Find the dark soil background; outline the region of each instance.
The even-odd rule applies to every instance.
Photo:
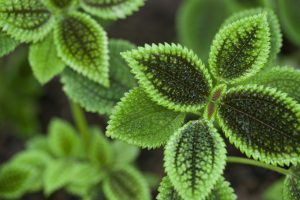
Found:
[[[176,28],[175,24],[176,16],[176,12],[182,0],[148,0],[145,6],[138,12],[124,20],[119,21],[111,25],[108,30],[109,37],[114,38],[121,38],[126,39],[138,45],[142,45],[146,43],[171,42],[176,41]],[[225,174],[228,181],[230,181],[240,200],[260,200],[262,192],[273,182],[280,177],[278,174],[263,169],[246,166],[233,164],[229,164],[226,169]],[[38,118],[41,124],[42,132],[46,132],[49,121],[54,117],[62,117],[72,122],[69,109],[68,101],[62,90],[59,80],[56,78],[42,88],[43,92],[38,101]],[[14,132],[10,128],[0,128],[0,164],[6,161],[14,154],[24,148],[24,141],[15,136]],[[137,162],[140,169],[158,174],[161,178],[164,174],[163,167],[163,152],[161,148],[157,150],[143,150]],[[105,128],[107,119],[94,114],[87,113],[88,118],[90,123],[100,125]],[[70,197],[63,192],[59,192],[48,198],[57,200],[64,199],[77,199],[74,197]],[[296,48],[285,40],[283,48],[283,53],[292,53]],[[228,144],[228,155],[242,155],[232,145]],[[43,199],[42,194],[30,194],[22,199]],[[153,192],[153,200],[156,195],[156,189]]]

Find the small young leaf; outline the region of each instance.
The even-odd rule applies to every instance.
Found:
[[[288,96],[294,98],[299,104],[300,100],[300,70],[295,69],[286,67],[275,67],[277,68],[273,68],[266,70],[265,70],[259,73],[258,76],[255,76],[250,79],[245,81],[246,84],[257,84],[266,86],[278,89],[280,91],[288,94]]]
[[[54,119],[51,123],[49,127],[49,145],[51,149],[53,154],[56,156],[61,157],[78,156],[80,151],[81,146],[80,144],[80,140],[76,132],[70,124],[69,124],[65,121],[58,119]]]
[[[270,31],[270,53],[269,60],[271,61],[275,59],[277,54],[278,54],[282,45],[282,36],[279,23],[277,18],[273,11],[269,9],[257,8],[255,9],[251,9],[239,12],[233,15],[225,21],[224,25],[227,25],[234,22],[239,20],[239,19],[259,14],[265,12],[267,15],[267,20],[269,25]]]
[[[270,44],[270,38],[269,27],[267,19],[267,15],[264,11],[263,13],[244,18],[241,19],[223,27],[216,36],[213,42],[209,58],[209,63],[213,74],[217,78],[227,82],[234,83],[254,74],[260,70],[268,60]]]
[[[230,89],[225,96],[221,99],[218,115],[219,122],[226,136],[229,137],[231,143],[233,143],[243,152],[245,152],[248,157],[252,156],[254,159],[258,159],[266,163],[279,164],[283,165],[284,164],[296,163],[300,161],[300,109],[298,104],[292,99],[288,97],[284,93],[278,92],[274,89],[266,88],[262,86],[249,85]]]
[[[103,186],[103,190],[107,200],[150,200],[150,192],[148,186],[146,182],[140,173],[135,169],[131,167],[127,166],[112,172],[111,171],[111,175],[105,180],[104,181]]]
[[[35,180],[31,179],[34,177],[34,171],[29,168],[25,166],[20,165],[8,164],[9,165],[5,165],[0,168],[0,198],[9,199],[20,199],[20,197],[28,191],[28,189],[33,182]]]
[[[87,15],[79,13],[73,13],[64,18],[56,25],[54,33],[54,39],[57,46],[58,54],[68,65],[75,70],[90,79],[106,87],[110,86],[108,78],[109,74],[108,63],[108,58],[107,37],[105,32],[99,24],[94,20]]]
[[[54,20],[49,10],[43,5],[42,1],[38,0],[0,0],[0,27],[10,35],[16,39],[22,42],[26,42],[37,41],[45,37],[49,32],[53,28]]]
[[[183,122],[185,114],[176,112],[167,109],[153,102],[141,88],[138,88],[133,90],[124,97],[121,101],[116,107],[110,119],[106,134],[111,137],[119,139],[138,146],[151,148],[158,147],[165,143],[172,134],[180,127]]]
[[[57,54],[56,47],[54,44],[53,35],[49,34],[45,39],[39,42],[32,44],[30,48],[29,55],[29,61],[32,68],[34,74],[40,83],[45,84],[55,76],[61,72],[62,72],[65,66],[64,62],[59,58]]]
[[[179,45],[171,44],[161,44],[157,45],[153,44],[152,46],[147,45],[143,48],[139,48],[136,50],[130,51],[122,54],[128,63],[139,82],[151,98],[159,104],[173,110],[185,112],[194,111],[198,111],[206,103],[206,99],[209,95],[212,84],[209,73],[198,57],[191,51]]]
[[[140,152],[138,147],[132,145],[119,141],[115,141],[112,143],[112,147],[114,152],[114,161],[119,164],[119,163],[128,164],[133,163],[137,158]]]
[[[15,40],[9,36],[5,33],[0,31],[0,57],[4,56],[8,54],[14,50],[18,45],[19,44],[18,41]]]
[[[281,179],[279,180],[274,183],[269,187],[266,190],[263,195],[263,200],[284,200],[283,195],[283,189],[284,183],[284,179]]]
[[[111,114],[112,110],[116,103],[120,100],[124,93],[128,91],[136,85],[133,75],[131,74],[128,66],[124,60],[120,57],[120,52],[129,50],[134,48],[134,45],[126,41],[122,40],[110,40],[109,44],[110,58],[110,86],[111,87],[107,88],[77,73],[70,69],[66,69],[62,74],[62,78],[61,80],[64,86],[64,90],[68,97],[79,104],[88,111],[93,112],[97,112],[101,114]]]
[[[170,139],[167,144],[165,150],[165,169],[173,185],[180,195],[186,199],[195,200],[203,199],[208,196],[219,178],[220,178],[226,163],[226,151],[224,142],[213,126],[209,122],[203,121],[190,121],[176,132]]]
[[[87,12],[99,17],[106,19],[111,19],[116,20],[114,19],[124,18],[129,15],[130,15],[140,7],[143,5],[145,0],[94,0],[80,0],[82,8]]]
[[[290,174],[286,176],[284,183],[283,190],[283,194],[284,200],[299,200],[300,198],[300,168],[299,166],[295,166],[290,169]]]

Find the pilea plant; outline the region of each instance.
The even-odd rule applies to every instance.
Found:
[[[140,87],[130,91],[115,108],[111,116],[107,130],[107,135],[144,148],[155,148],[165,144],[164,165],[167,174],[161,183],[157,200],[206,200],[211,199],[228,200],[237,199],[229,185],[222,176],[226,162],[249,164],[269,169],[285,175],[284,188],[284,199],[291,200],[299,199],[300,179],[299,167],[300,157],[300,121],[299,90],[299,71],[286,68],[263,68],[278,52],[281,45],[281,36],[278,24],[274,15],[267,10],[255,10],[236,14],[227,20],[216,35],[212,43],[208,61],[209,67],[205,66],[195,53],[181,45],[173,44],[166,44],[150,45],[122,53],[139,83]],[[217,128],[221,129],[232,144],[241,150],[248,158],[226,156],[225,144]],[[185,116],[190,113],[199,116],[197,120],[185,120]]]
[[[15,155],[11,160],[1,167],[0,172],[0,199],[19,199],[26,193],[34,192],[43,190],[45,196],[49,196],[58,190],[63,189],[69,193],[80,197],[85,200],[97,199],[120,200],[146,200],[150,199],[149,186],[141,173],[134,167],[133,163],[139,153],[139,149],[121,142],[111,142],[106,139],[100,129],[95,127],[91,127],[86,130],[82,129],[82,124],[80,129],[81,137],[77,132],[69,123],[60,119],[53,119],[49,126],[47,137],[38,137],[28,140],[27,149]],[[81,115],[75,104],[74,106],[75,116]],[[86,145],[87,133],[89,136],[89,146]]]
[[[21,42],[31,43],[29,58],[34,74],[41,83],[45,83],[63,70],[66,65],[86,77],[106,87],[109,87],[109,77],[107,35],[101,25],[89,15],[112,20],[123,18],[139,8],[144,2],[144,0],[128,0],[124,1],[106,0],[66,0],[62,1],[58,0],[0,0],[0,27],[4,30],[0,34],[0,41],[4,46],[0,46],[0,56],[4,55],[10,52]]]

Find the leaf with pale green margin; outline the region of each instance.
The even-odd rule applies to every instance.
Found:
[[[28,190],[30,186],[35,180],[33,179],[34,175],[34,171],[30,168],[21,165],[7,164],[8,165],[3,165],[0,169],[0,198],[9,199],[20,199]]]
[[[224,20],[228,16],[233,12],[230,5],[233,0],[219,1],[221,0],[189,0],[183,2],[178,13],[177,20],[177,29],[179,40],[181,43],[194,50],[197,55],[202,59],[206,61],[208,57],[209,52],[211,43],[213,40],[213,36],[216,34]]]
[[[11,52],[18,46],[19,42],[9,36],[5,33],[1,31],[0,32],[0,57],[4,56],[10,53]]]
[[[81,150],[81,144],[80,139],[73,127],[67,122],[60,119],[56,119],[52,120],[49,126],[48,134],[49,134],[48,139],[49,145],[53,154],[58,157],[64,157],[79,156],[82,151]]]
[[[38,0],[0,0],[0,27],[10,35],[16,39],[22,42],[35,42],[43,38],[50,32],[53,27],[54,23],[54,19],[49,10],[43,5],[42,1]]]
[[[187,112],[199,111],[206,102],[212,86],[212,82],[208,71],[198,57],[191,51],[186,48],[179,45],[165,43],[167,44],[162,44],[140,47],[138,49],[122,53],[123,56],[128,63],[139,82],[141,86],[151,98],[154,101],[163,106],[176,111]]]
[[[234,14],[230,17],[224,22],[223,26],[225,26],[239,20],[240,19],[251,16],[260,14],[261,13],[266,13],[267,15],[267,20],[269,25],[270,31],[270,52],[269,61],[274,61],[274,60],[279,52],[282,45],[282,36],[279,23],[277,17],[274,12],[270,9],[262,8],[257,8],[255,9],[250,9],[242,11],[239,12]]]
[[[225,26],[216,35],[212,45],[209,57],[209,62],[212,73],[217,80],[231,83],[235,83],[255,74],[267,63],[270,51],[270,34],[267,16],[267,12],[262,12],[264,13],[243,18]]]
[[[225,181],[223,177],[222,176],[215,185],[211,192],[210,193],[204,200],[236,200],[237,198],[233,190],[230,186],[229,182]],[[178,193],[173,186],[169,178],[167,176],[163,178],[163,179],[158,190],[159,190],[159,193],[157,197],[157,200],[185,200]]]
[[[300,108],[299,104],[284,93],[279,92],[274,89],[261,86],[251,85],[247,85],[230,89],[223,97],[220,102],[218,110],[218,117],[219,123],[229,140],[244,153],[249,157],[271,164],[288,165],[291,163],[295,164],[300,161]]]
[[[135,168],[128,166],[124,166],[124,167],[117,169],[116,170],[111,172],[110,176],[105,179],[103,183],[103,191],[107,199],[108,200],[150,200],[150,192],[146,181],[140,173]]]
[[[164,167],[173,185],[180,195],[185,198],[191,200],[197,200],[206,198],[222,174],[226,163],[226,154],[225,143],[210,122],[204,121],[190,121],[176,132],[169,140],[165,148]]]
[[[299,20],[300,15],[299,11],[300,1],[296,0],[278,0],[278,10],[283,30],[289,39],[293,42],[299,46],[300,44],[300,31]]]
[[[120,57],[120,52],[126,51],[134,48],[134,45],[124,40],[110,40],[109,45],[110,65],[109,63],[110,71],[110,86],[111,87],[107,88],[77,73],[70,69],[66,69],[62,74],[61,82],[63,83],[63,88],[68,97],[82,106],[86,110],[90,112],[97,112],[101,114],[106,114],[110,115],[114,107],[124,94],[136,85],[136,83],[133,76],[130,72],[129,68],[125,61]]]
[[[286,177],[284,183],[283,190],[283,194],[284,200],[299,200],[300,198],[300,169],[299,165],[291,168],[290,167],[290,172]]]
[[[263,200],[283,200],[283,191],[284,179],[281,179],[279,180],[274,183],[269,187],[266,190],[263,194]]]
[[[91,162],[100,167],[107,167],[112,163],[113,157],[113,150],[109,142],[101,132],[101,131],[98,130],[100,129],[95,128],[91,129],[92,136],[91,134],[91,140],[90,144],[88,148],[88,158],[89,158]]]
[[[32,70],[35,76],[40,83],[44,84],[51,80],[53,77],[62,72],[65,66],[64,62],[58,57],[56,47],[54,43],[53,36],[52,34],[49,34],[45,39],[39,42],[35,43],[30,46],[29,55],[29,61],[32,68]]]
[[[120,103],[116,106],[114,111],[110,119],[106,134],[111,137],[142,147],[153,148],[158,147],[165,143],[169,138],[182,124],[184,120],[185,114],[172,111],[165,108],[153,102],[141,88],[136,89],[132,90],[122,98]]]
[[[129,164],[134,162],[137,158],[140,152],[139,148],[135,146],[127,144],[127,143],[119,141],[115,141],[112,143],[112,147],[114,152],[114,161],[117,163]]]
[[[145,0],[80,0],[80,4],[83,9],[87,12],[93,15],[100,17],[104,19],[110,19],[114,20],[119,19],[123,19],[139,9],[140,7],[144,5]]]
[[[54,33],[54,39],[57,47],[58,55],[73,69],[79,73],[96,82],[106,87],[110,86],[109,85],[109,80],[108,55],[107,38],[106,33],[100,25],[94,20],[86,14],[78,13],[72,13],[59,21],[56,25]]]
[[[300,100],[300,70],[295,69],[288,67],[276,67],[274,68],[268,69],[261,72],[256,76],[245,81],[245,84],[255,84],[267,86],[269,87],[278,89],[280,91],[288,94],[288,96],[294,98],[299,104]]]

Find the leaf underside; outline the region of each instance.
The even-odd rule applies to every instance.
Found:
[[[295,166],[290,169],[290,174],[285,178],[283,188],[283,194],[284,200],[299,200],[300,198],[300,170],[299,166]]]
[[[9,36],[5,33],[1,31],[0,32],[0,57],[4,56],[8,54],[14,50],[18,45],[19,43],[14,39]]]
[[[104,181],[103,186],[103,190],[105,195],[108,200],[150,200],[150,191],[148,190],[147,183],[139,172],[133,168],[128,166],[127,166],[120,169],[112,172],[110,176],[107,180]]]
[[[286,164],[299,162],[300,154],[300,113],[299,106],[293,99],[289,98],[283,93],[279,92],[274,89],[260,87],[253,85],[249,85],[231,89],[222,99],[219,107],[218,118],[222,128],[229,139],[233,143],[243,152],[245,152],[248,157],[252,156],[254,159],[258,159],[267,163],[276,164]]]
[[[110,86],[111,87],[107,88],[81,75],[70,69],[66,69],[62,74],[61,80],[63,84],[63,88],[65,92],[72,101],[76,102],[82,106],[86,110],[90,112],[97,112],[101,114],[106,114],[110,115],[114,107],[124,94],[136,85],[134,78],[130,71],[129,67],[121,57],[120,52],[132,49],[134,45],[130,43],[123,40],[110,40],[109,45],[110,57],[111,57],[109,66],[110,70]]]
[[[141,88],[138,88],[131,91],[126,95],[116,107],[110,119],[106,134],[113,138],[117,138],[123,141],[142,147],[146,147],[151,148],[158,147],[165,143],[172,134],[180,127],[183,122],[185,115],[165,108],[153,102]]]
[[[163,106],[178,111],[192,111],[199,110],[204,104],[212,86],[211,80],[207,70],[198,57],[191,51],[179,45],[171,44],[161,44],[157,45],[153,44],[152,46],[147,45],[142,48],[124,53],[123,56],[126,60],[139,81],[139,83],[154,101]]]
[[[213,187],[221,176],[222,173],[225,166],[226,153],[225,144],[220,136],[208,121],[191,121],[181,128],[171,137],[166,146],[165,153],[165,164],[164,162],[165,169],[173,185],[180,195],[186,199],[195,200],[203,199],[208,196]]]
[[[33,41],[34,42],[39,40],[46,36],[52,28],[54,21],[49,10],[46,8],[40,0],[2,0],[0,3],[0,27],[10,35],[16,39],[22,42],[29,42]]]
[[[256,73],[266,64],[269,55],[270,41],[269,24],[268,26],[266,13],[260,14],[244,18],[223,27],[216,36],[213,42],[209,58],[209,62],[211,70],[215,77],[230,83],[235,83],[248,77]]]
[[[87,12],[99,17],[106,19],[110,19],[114,20],[117,19],[124,18],[129,15],[138,10],[138,8],[142,6],[144,4],[145,0],[106,0],[108,1],[102,0],[81,0],[81,7]]]
[[[54,37],[58,52],[59,56],[73,69],[79,73],[96,82],[103,85],[103,86],[108,87],[109,83],[108,55],[107,38],[105,31],[94,20],[88,16],[84,14],[78,13],[74,13],[64,18],[58,23],[54,32]]]

